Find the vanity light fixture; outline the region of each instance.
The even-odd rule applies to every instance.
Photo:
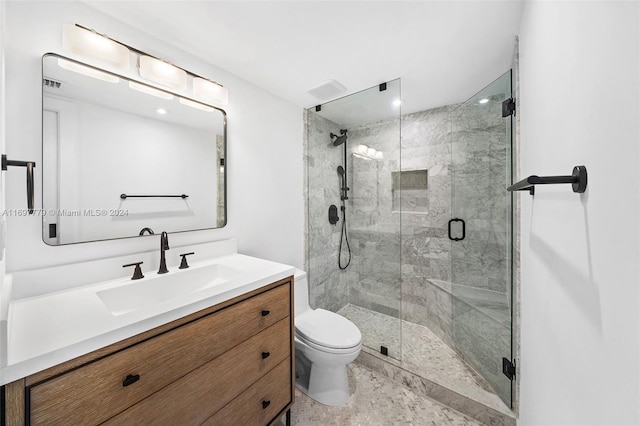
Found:
[[[359,153],[365,155],[367,154],[368,148],[366,145],[360,144],[359,146],[358,144],[357,151]]]
[[[58,60],[58,64],[60,67],[68,70],[74,72],[112,83],[118,83],[120,79],[115,76],[98,70],[93,68],[59,58]]]
[[[130,71],[130,58],[131,54],[138,56],[136,60],[140,77],[155,83],[177,90],[187,92],[191,81],[191,91],[195,98],[206,100],[222,105],[228,105],[228,90],[218,82],[197,75],[160,58],[156,57],[90,29],[77,24],[73,25],[69,24],[63,26],[63,48],[89,59],[94,59],[115,68],[126,71]],[[141,92],[167,99],[171,99],[158,94],[154,89],[140,84],[131,83],[130,87]],[[195,106],[185,102],[182,103],[204,110],[204,105]],[[207,107],[207,111],[213,110]]]
[[[376,151],[375,158],[376,159],[380,160],[384,158],[383,152],[379,151]]]
[[[190,106],[190,107],[204,111],[209,112],[215,111],[213,110],[215,109],[204,104],[187,99],[183,98],[180,98],[179,101],[184,105]]]
[[[373,148],[368,148],[367,152],[367,156],[369,156],[371,158],[375,158],[376,152],[377,151]]]
[[[480,104],[485,104],[489,102],[489,99],[488,98],[485,98],[481,99],[477,102]]]
[[[94,59],[105,64],[118,69],[123,70],[129,69],[129,49],[120,43],[101,35],[96,32],[77,25],[65,24],[63,27],[63,48],[67,50],[89,59]]]
[[[164,99],[170,100],[174,97],[172,94],[135,82],[130,80],[129,85],[130,88],[143,93],[158,97]]]
[[[187,72],[169,63],[153,57],[144,55],[139,56],[139,75],[143,78],[154,82],[174,89],[183,90],[187,89]]]

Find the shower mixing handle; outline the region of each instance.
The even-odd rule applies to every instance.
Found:
[[[329,207],[328,214],[328,218],[329,222],[331,225],[335,225],[339,220],[338,212],[337,207],[336,205],[332,205]]]

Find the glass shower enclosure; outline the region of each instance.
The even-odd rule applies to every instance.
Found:
[[[497,394],[509,408],[511,404],[511,380],[502,373],[503,358],[511,360],[512,198],[505,188],[511,184],[511,116],[502,117],[502,103],[511,97],[511,72],[508,72],[464,102],[420,111],[401,112],[400,79],[306,110],[307,242],[307,263],[311,306],[338,312],[355,323],[363,334],[363,351],[459,394],[491,404]]]

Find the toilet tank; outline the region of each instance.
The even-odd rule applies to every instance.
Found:
[[[309,289],[306,272],[298,269],[296,269],[294,275],[294,295],[295,299],[294,308],[294,315],[297,316],[305,312],[310,309],[309,302]]]

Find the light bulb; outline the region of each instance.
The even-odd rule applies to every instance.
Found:
[[[87,30],[78,26],[66,23],[63,27],[63,48],[89,59],[94,59],[111,66],[126,71],[129,67],[129,49],[118,43],[93,31]]]
[[[139,70],[140,76],[148,80],[176,89],[184,90],[187,86],[187,73],[183,70],[171,64],[149,56],[140,56],[139,61]]]

